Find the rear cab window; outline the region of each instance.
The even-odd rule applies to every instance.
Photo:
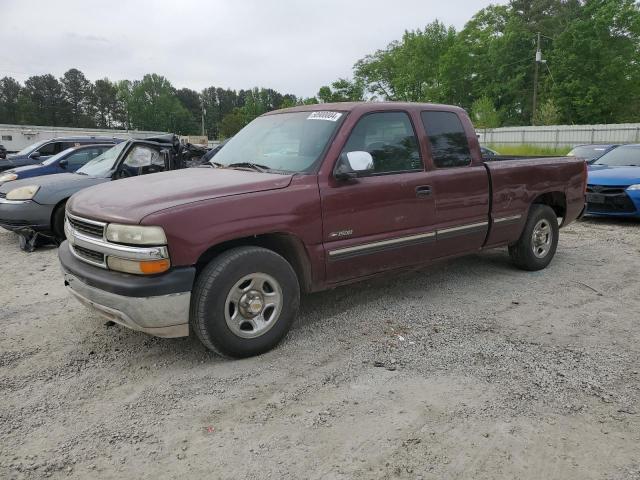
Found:
[[[457,114],[453,112],[437,111],[423,111],[421,114],[422,123],[430,143],[432,159],[436,168],[449,168],[470,166],[472,158],[466,133],[463,125]]]

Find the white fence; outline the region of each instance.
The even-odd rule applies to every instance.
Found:
[[[631,124],[570,125],[548,126],[507,127],[492,129],[478,129],[480,142],[487,145],[517,145],[528,144],[551,148],[570,147],[579,144],[590,144],[594,143],[609,144],[640,143],[640,122]]]
[[[0,124],[0,144],[4,145],[9,152],[16,152],[38,141],[59,137],[78,136],[100,136],[124,138],[143,138],[162,134],[166,132],[126,130],[94,129],[88,129],[61,127],[31,126]]]

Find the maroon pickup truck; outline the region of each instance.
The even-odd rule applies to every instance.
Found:
[[[163,173],[102,184],[76,193],[67,204],[65,232],[68,240],[58,249],[67,287],[74,296],[116,322],[139,331],[166,337],[187,336],[192,329],[206,347],[224,355],[243,358],[270,350],[285,336],[297,314],[301,292],[314,292],[392,271],[426,265],[435,261],[507,245],[515,265],[528,271],[546,268],[556,251],[559,228],[579,218],[585,205],[586,162],[571,158],[483,161],[474,129],[464,109],[444,105],[397,103],[341,103],[297,107],[265,114],[246,126],[216,156],[210,167]]]

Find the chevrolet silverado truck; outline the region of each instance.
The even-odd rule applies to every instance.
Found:
[[[559,158],[483,161],[475,131],[464,109],[444,105],[399,103],[338,103],[297,107],[263,114],[240,131],[211,161],[211,167],[163,173],[95,186],[75,194],[66,205],[66,241],[58,248],[66,286],[77,299],[116,322],[133,329],[164,337],[188,336],[192,331],[207,348],[229,357],[247,357],[270,350],[286,335],[297,313],[301,294],[331,288],[389,272],[420,267],[439,260],[506,246],[515,265],[525,270],[545,269],[555,254],[560,228],[579,218],[584,209],[587,168],[584,160]]]

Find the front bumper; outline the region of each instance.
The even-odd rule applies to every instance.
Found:
[[[191,267],[175,269],[160,275],[145,277],[110,271],[86,264],[72,255],[67,241],[59,247],[59,258],[65,278],[65,284],[72,295],[85,305],[95,310],[103,316],[126,327],[160,337],[180,337],[189,335],[189,314],[191,291],[196,269]]]
[[[597,187],[589,186],[587,196],[588,201],[587,206],[586,215],[593,216],[632,217],[636,217],[640,218],[640,191],[630,191],[623,187],[609,187],[603,186]],[[599,188],[598,192],[594,188]]]
[[[49,231],[51,228],[51,216],[53,211],[54,205],[42,205],[32,200],[20,201],[11,201],[0,197],[0,226],[8,230],[15,231],[27,230],[42,231]]]

